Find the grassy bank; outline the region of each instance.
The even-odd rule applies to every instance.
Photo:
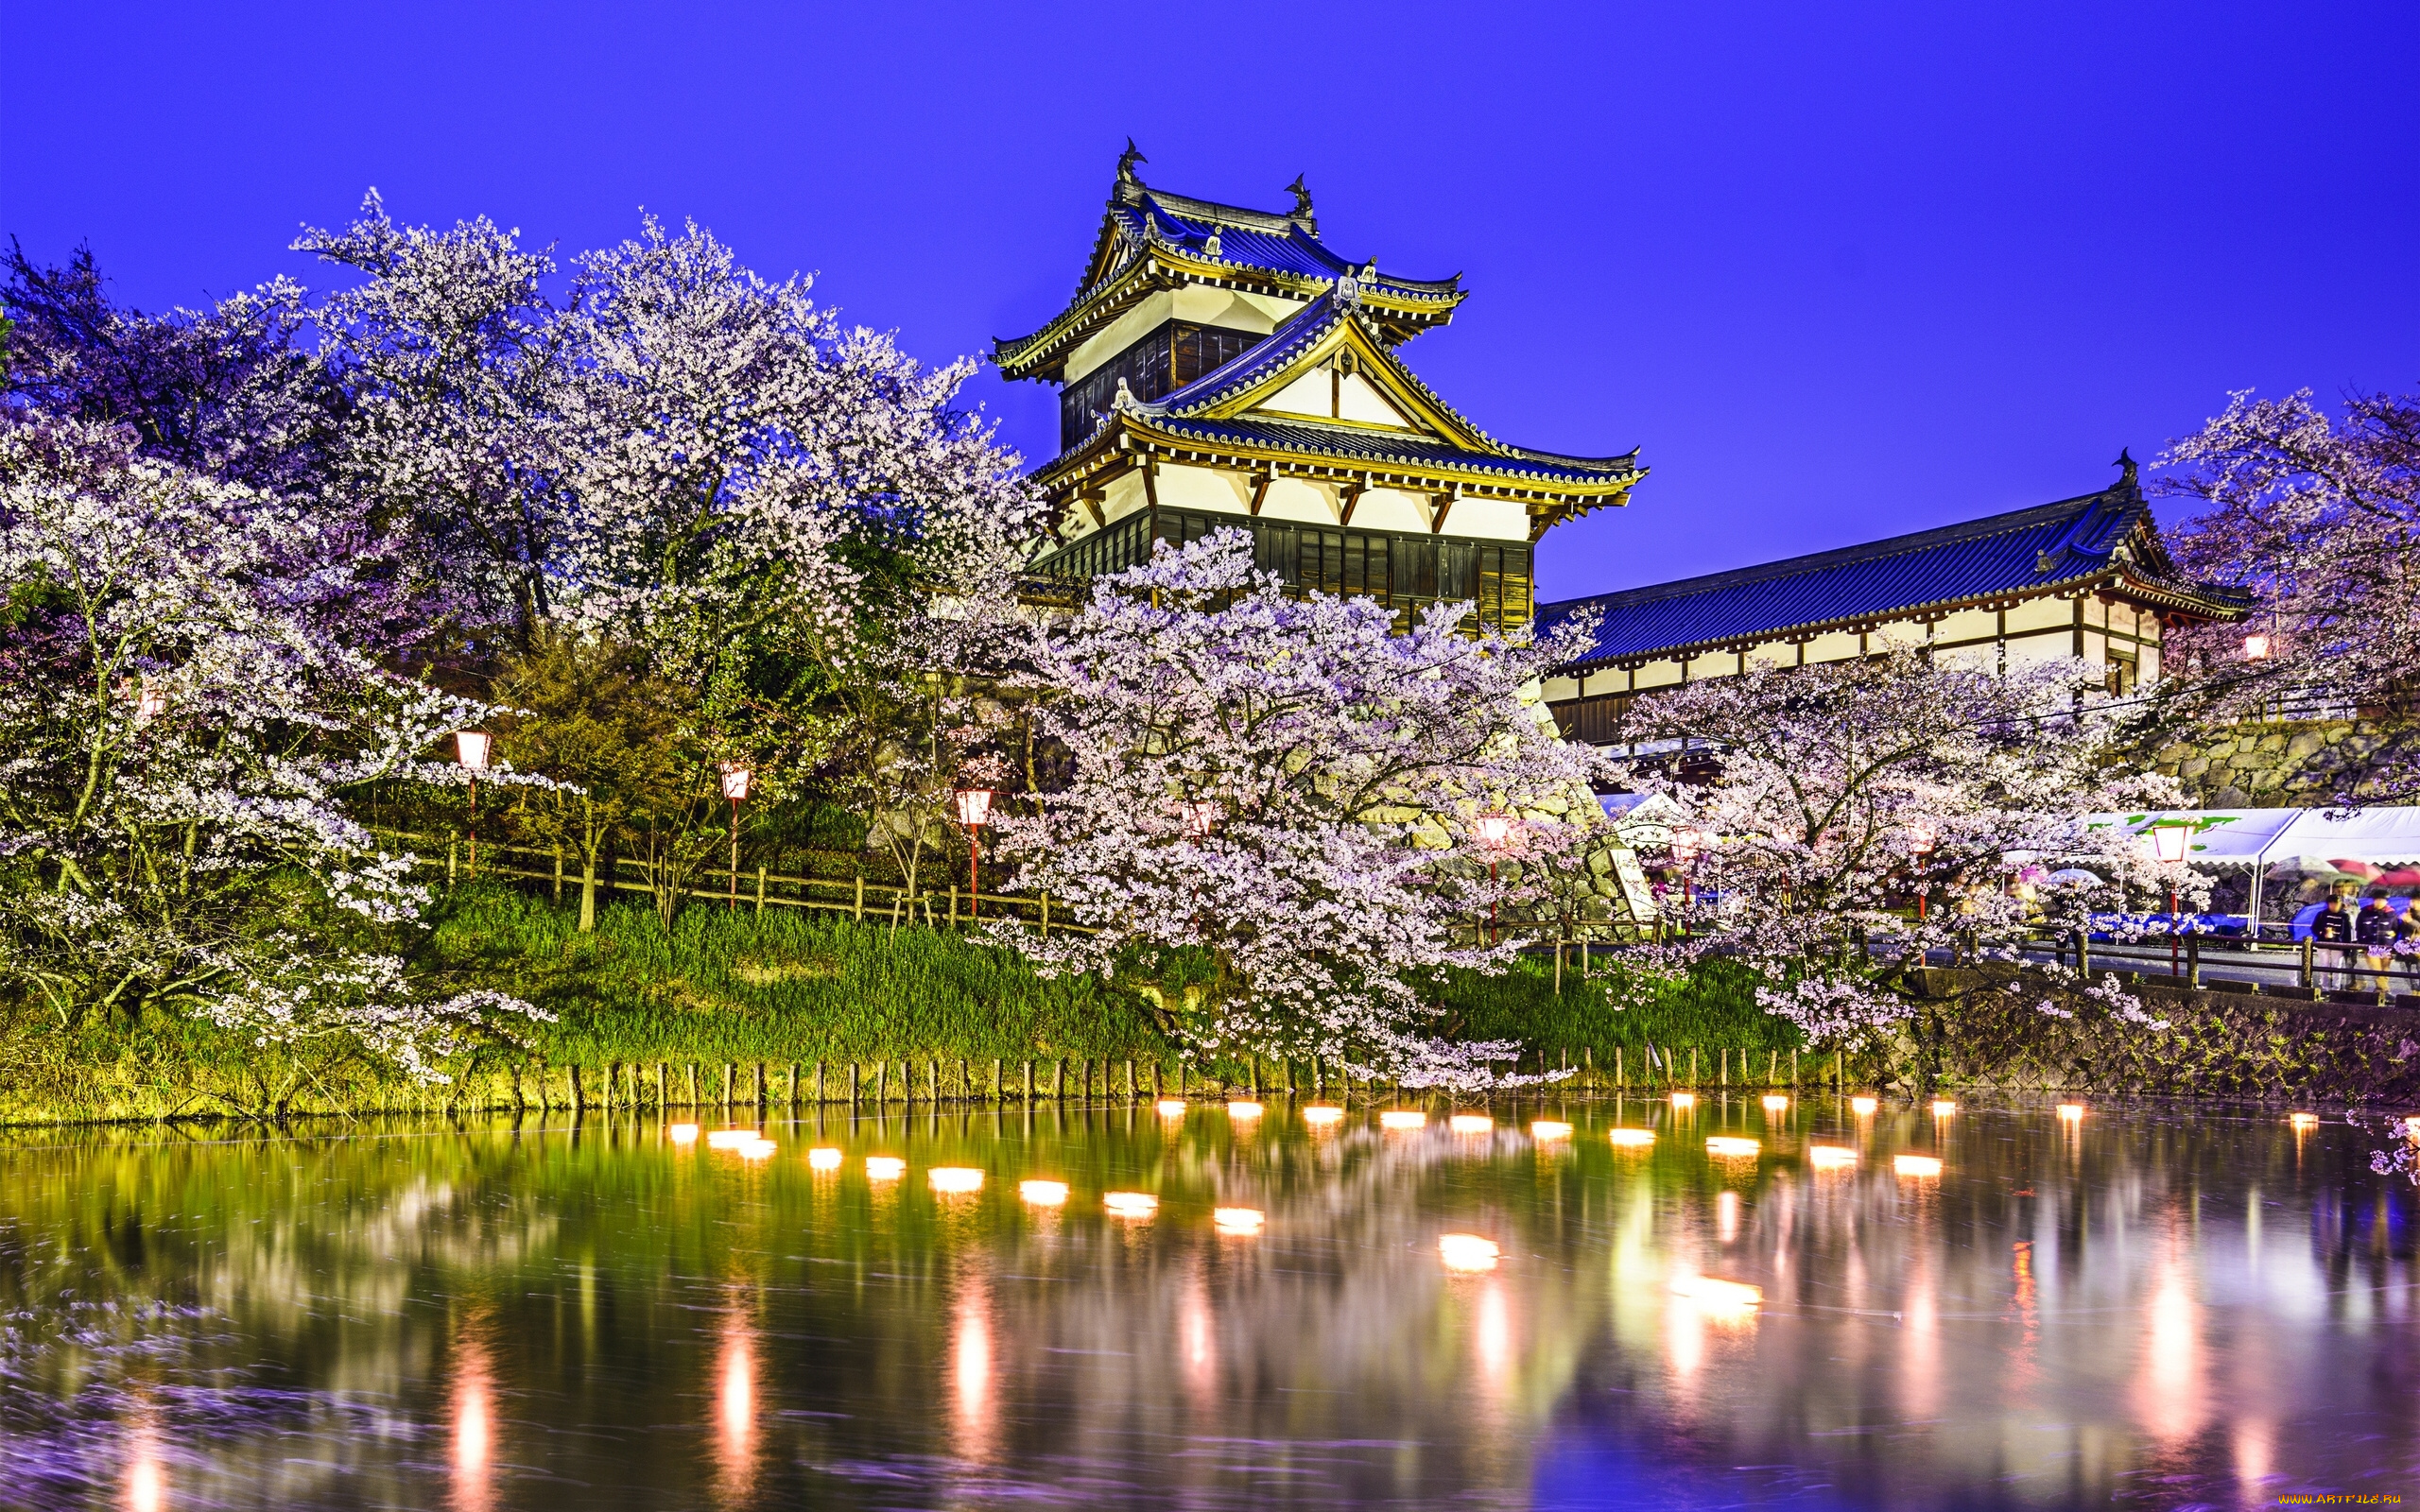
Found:
[[[419,964],[456,988],[493,987],[531,1001],[556,1017],[527,1027],[522,1047],[487,1046],[448,1069],[455,1082],[434,1090],[407,1082],[359,1057],[330,1049],[305,1059],[251,1045],[189,1018],[88,1023],[72,1032],[26,1015],[0,1040],[0,1122],[147,1119],[285,1108],[297,1113],[565,1103],[577,1067],[585,1101],[603,1099],[613,1067],[633,1068],[644,1094],[658,1065],[679,1090],[696,1066],[702,1091],[717,1095],[726,1065],[742,1095],[752,1095],[758,1066],[777,1097],[798,1065],[805,1096],[816,1063],[828,1067],[827,1095],[845,1098],[849,1065],[911,1062],[920,1097],[937,1074],[944,1096],[985,1091],[994,1060],[1013,1088],[1030,1060],[1046,1087],[1054,1062],[1065,1062],[1070,1092],[1131,1060],[1147,1091],[1151,1066],[1175,1074],[1176,1050],[1130,999],[1088,976],[1045,981],[1013,954],[945,932],[856,922],[838,915],[691,906],[668,936],[643,902],[605,906],[594,934],[579,934],[573,910],[502,885],[466,885],[438,906]],[[1444,1029],[1455,1036],[1522,1042],[1527,1065],[1613,1061],[1617,1048],[1636,1069],[1639,1046],[1699,1048],[1710,1081],[1722,1050],[1788,1054],[1793,1032],[1755,1007],[1745,975],[1718,969],[1619,1008],[1620,976],[1566,974],[1558,993],[1549,964],[1529,961],[1500,978],[1458,974],[1444,992]],[[1231,1086],[1284,1076],[1276,1068],[1230,1064],[1207,1072]],[[894,1100],[906,1091],[895,1070],[884,1084]]]

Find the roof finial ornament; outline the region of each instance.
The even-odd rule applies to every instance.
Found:
[[[2138,486],[2138,464],[2131,457],[2130,449],[2122,446],[2120,455],[2114,464],[2122,470],[2118,487],[2130,489]]]
[[[1307,188],[1305,175],[1299,173],[1296,178],[1286,189],[1294,196],[1294,203],[1289,215],[1293,217],[1315,223],[1315,215],[1310,192]]]
[[[1117,180],[1121,185],[1130,184],[1140,185],[1140,181],[1132,170],[1137,163],[1148,163],[1148,159],[1137,147],[1131,135],[1127,140],[1125,148],[1117,160]]]

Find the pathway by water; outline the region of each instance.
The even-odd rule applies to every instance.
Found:
[[[0,1505],[43,1507],[718,1508],[2270,1506],[2306,1490],[2420,1498],[2420,1358],[2411,1187],[2367,1170],[2377,1133],[2218,1109],[1982,1106],[1860,1113],[1828,1097],[1769,1109],[1754,1095],[1669,1103],[1498,1104],[1490,1121],[1391,1128],[1358,1105],[1325,1124],[1277,1099],[1255,1116],[1217,1104],[824,1117],[731,1136],[642,1121],[348,1125],[285,1135],[26,1131],[0,1143]]]

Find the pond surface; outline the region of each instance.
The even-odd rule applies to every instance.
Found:
[[[2254,1506],[2311,1490],[2420,1498],[2420,1375],[2410,1187],[2366,1169],[2375,1136],[2337,1122],[2297,1131],[2277,1113],[2096,1107],[2074,1120],[2047,1105],[1858,1113],[1826,1096],[1778,1110],[1709,1093],[1698,1104],[1497,1104],[1490,1130],[1390,1129],[1358,1105],[1322,1127],[1280,1099],[1253,1119],[1217,1104],[894,1113],[762,1125],[769,1145],[717,1149],[654,1121],[355,1125],[281,1136],[24,1132],[0,1146],[0,1503],[11,1506],[545,1508]],[[1155,1211],[1106,1211],[1109,1191],[1156,1194]],[[1219,1228],[1219,1207],[1258,1210],[1258,1230]],[[1065,1182],[1063,1204],[1030,1201],[1024,1181]],[[1754,1153],[1709,1155],[1709,1136],[1757,1141]],[[1762,1288],[1752,1308],[1700,1278]],[[1939,1159],[1939,1176],[1903,1173],[1900,1154]],[[897,1178],[869,1175],[869,1156],[904,1160]],[[1613,1128],[1652,1129],[1651,1144],[1616,1145]]]

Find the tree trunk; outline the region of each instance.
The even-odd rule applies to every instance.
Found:
[[[581,870],[579,933],[595,932],[597,887],[597,864],[592,855],[583,860]]]

